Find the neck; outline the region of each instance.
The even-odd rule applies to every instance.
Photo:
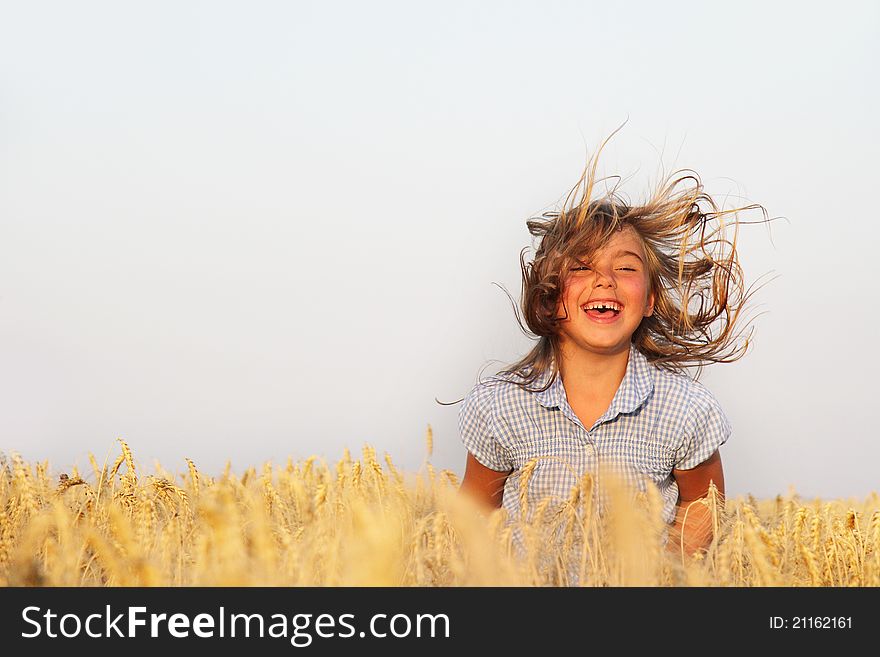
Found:
[[[559,372],[568,397],[573,398],[604,396],[617,390],[625,375],[629,358],[629,348],[609,354],[599,354],[562,343],[560,350]]]

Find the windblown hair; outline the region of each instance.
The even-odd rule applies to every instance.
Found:
[[[531,235],[539,241],[533,260],[526,262],[526,248],[520,254],[522,277],[521,317],[517,312],[517,320],[524,332],[538,342],[526,356],[498,374],[516,375],[512,381],[530,390],[546,390],[559,370],[559,322],[568,318],[569,308],[558,318],[558,308],[569,267],[602,247],[618,231],[631,228],[640,239],[647,257],[646,267],[655,301],[653,315],[644,318],[632,337],[633,344],[653,364],[679,373],[694,367],[698,378],[704,364],[736,361],[746,353],[753,330],[750,320],[744,316],[744,308],[755,287],[746,288],[735,248],[740,224],[769,222],[766,210],[758,203],[724,211],[704,190],[700,177],[691,170],[678,170],[662,181],[644,205],[630,205],[616,192],[616,186],[595,199],[597,162],[601,146],[558,212],[548,212],[526,222]],[[764,220],[757,222],[739,221],[738,212],[760,209]],[[548,371],[552,374],[544,386],[536,385]]]

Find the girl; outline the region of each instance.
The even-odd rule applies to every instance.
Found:
[[[643,486],[644,477],[657,486],[664,502],[663,515],[681,538],[683,513],[692,502],[706,496],[712,481],[723,496],[724,480],[719,447],[729,438],[731,427],[715,396],[705,387],[684,373],[685,368],[733,361],[745,354],[750,333],[743,342],[742,308],[752,291],[745,291],[736,253],[736,232],[731,242],[724,237],[724,218],[741,210],[761,209],[760,204],[723,212],[705,192],[696,173],[680,172],[666,180],[644,205],[629,205],[613,190],[593,200],[596,166],[601,146],[560,210],[526,222],[531,235],[539,240],[534,259],[527,263],[521,252],[523,322],[538,343],[523,359],[486,381],[481,381],[465,397],[459,420],[461,438],[469,453],[461,489],[490,509],[503,506],[512,518],[520,513],[520,476],[528,474],[528,506],[549,495],[564,501],[582,474],[608,467],[634,485]],[[682,539],[688,553],[707,545],[711,537],[703,504],[690,508]]]

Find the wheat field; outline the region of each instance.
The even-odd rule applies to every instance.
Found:
[[[51,476],[48,462],[31,464],[14,455],[0,457],[0,586],[790,586],[880,586],[880,497],[875,492],[863,500],[803,500],[793,491],[772,499],[736,498],[722,503],[712,496],[713,539],[709,549],[692,557],[663,545],[658,496],[650,489],[633,502],[612,504],[608,513],[594,514],[592,481],[586,475],[564,503],[543,503],[529,510],[529,523],[506,523],[503,511],[481,514],[459,491],[456,474],[434,470],[428,458],[417,473],[402,473],[386,453],[381,462],[369,445],[356,460],[347,452],[332,466],[316,458],[246,469],[239,477],[228,468],[219,478],[206,476],[187,458],[186,470],[176,475],[156,464],[153,474],[142,475],[127,444],[120,438],[118,459],[101,465],[91,456],[91,472],[68,471]]]

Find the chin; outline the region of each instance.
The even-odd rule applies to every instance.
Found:
[[[597,353],[605,354],[609,355],[618,353],[624,350],[629,350],[630,341],[626,341],[625,343],[610,343],[606,344],[596,343],[592,343],[587,346],[588,350]]]

